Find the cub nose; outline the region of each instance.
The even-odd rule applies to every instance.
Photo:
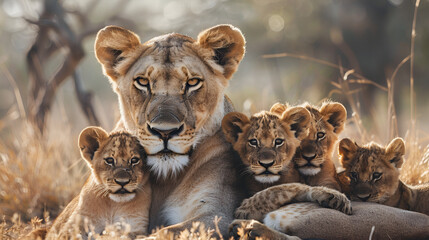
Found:
[[[365,202],[370,198],[371,194],[357,194],[357,196],[361,201]]]
[[[301,154],[302,156],[305,160],[309,161],[313,160],[316,156],[316,153],[315,152],[311,152],[307,153],[308,152],[304,152]]]
[[[274,161],[268,160],[262,160],[257,162],[262,166],[267,169],[273,165],[274,163]]]
[[[128,178],[116,178],[114,181],[119,185],[122,187],[123,187],[129,183],[130,183],[130,179]]]

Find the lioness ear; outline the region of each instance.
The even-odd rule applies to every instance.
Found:
[[[277,115],[282,116],[283,112],[285,112],[288,107],[288,105],[286,104],[276,103],[271,107],[270,112]]]
[[[403,157],[405,154],[405,144],[403,139],[401,138],[394,138],[389,144],[386,149],[386,153],[388,157],[389,162],[395,166],[396,168],[400,168],[402,166],[403,162]]]
[[[88,127],[81,131],[79,138],[78,143],[80,149],[81,155],[88,163],[92,163],[91,162],[94,156],[95,151],[100,147],[100,143],[104,140],[108,138],[108,133],[103,129],[99,127]]]
[[[244,55],[245,51],[245,40],[240,30],[232,25],[218,25],[211,28],[205,30],[199,33],[198,38],[198,42],[201,47],[213,50],[213,56],[212,56],[216,63],[223,67],[223,74],[226,79],[230,79],[233,73],[237,70],[238,66]]]
[[[96,37],[95,44],[95,51],[96,57],[101,64],[102,64],[104,73],[114,81],[121,75],[125,74],[131,65],[133,60],[139,55],[140,40],[138,36],[132,32],[123,28],[116,26],[107,26],[99,31]]]
[[[293,131],[296,138],[300,140],[304,139],[308,134],[308,130],[311,117],[309,111],[306,109],[302,107],[293,107],[288,109],[283,113],[281,118],[284,123],[289,127],[291,131]]]
[[[343,167],[347,169],[350,165],[353,159],[358,148],[357,144],[348,138],[343,138],[339,143],[339,150],[338,150],[340,157],[340,162]]]
[[[335,102],[329,102],[323,104],[320,111],[322,115],[326,120],[326,121],[334,127],[334,132],[337,134],[341,133],[344,128],[345,122],[347,117],[347,113],[345,108],[342,104]]]
[[[229,113],[223,118],[222,123],[222,129],[227,141],[233,144],[238,140],[238,134],[243,132],[246,125],[250,123],[249,119],[245,114],[237,112],[232,112],[230,113]]]

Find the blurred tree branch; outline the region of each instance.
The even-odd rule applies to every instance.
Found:
[[[93,106],[92,101],[92,93],[84,90],[81,79],[77,73],[77,68],[80,62],[85,56],[85,52],[83,46],[83,41],[89,36],[93,35],[108,23],[116,22],[126,26],[134,25],[130,20],[121,18],[117,15],[126,7],[126,2],[120,1],[120,3],[115,9],[115,14],[109,17],[105,22],[97,24],[90,23],[88,17],[94,10],[99,2],[98,0],[90,2],[87,9],[83,11],[75,10],[68,10],[63,7],[62,3],[57,0],[45,0],[43,11],[38,20],[34,20],[26,19],[28,23],[36,25],[39,29],[35,40],[27,54],[27,62],[31,87],[28,101],[29,113],[29,120],[43,133],[45,126],[47,117],[51,109],[56,93],[61,85],[68,79],[72,77],[74,81],[76,95],[82,110],[91,125],[99,125],[100,123]],[[58,51],[64,58],[58,70],[51,76],[46,76],[44,68],[52,58]],[[74,30],[67,19],[69,13],[77,17],[79,24],[79,32]]]

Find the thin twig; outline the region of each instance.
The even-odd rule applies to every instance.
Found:
[[[12,76],[8,69],[2,64],[0,64],[0,68],[3,73],[13,87],[14,93],[17,103],[20,115],[20,117],[25,119],[26,118],[26,114],[20,91],[17,84],[15,80]]]
[[[420,0],[416,0],[415,5],[413,20],[412,26],[411,39],[410,60],[410,109],[411,117],[411,131],[410,135],[413,140],[416,136],[416,109],[415,101],[414,80],[414,50],[415,44],[416,30],[415,32],[416,26],[416,22],[418,9],[420,2]]]

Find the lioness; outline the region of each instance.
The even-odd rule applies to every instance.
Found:
[[[243,198],[242,190],[238,186],[236,169],[239,159],[225,140],[220,128],[221,121],[225,114],[233,110],[232,104],[224,93],[228,83],[243,57],[245,50],[245,40],[240,30],[230,25],[219,25],[200,32],[196,40],[184,35],[173,33],[157,37],[142,43],[137,35],[130,31],[116,26],[109,26],[99,31],[95,43],[95,54],[119,99],[121,117],[116,129],[124,128],[138,137],[148,155],[148,164],[154,179],[149,227],[151,231],[160,226],[169,226],[160,230],[169,230],[175,234],[192,226],[193,221],[203,222],[206,226],[214,229],[215,225],[213,221],[216,215],[222,218],[219,224],[222,234],[226,234],[228,224],[232,221],[234,210]]]
[[[352,200],[374,202],[390,206],[422,213],[429,215],[429,184],[417,186],[409,186],[399,180],[400,168],[403,163],[403,157],[405,153],[405,142],[400,138],[396,138],[391,141],[387,147],[383,147],[375,143],[371,143],[361,147],[346,137],[340,141],[339,149],[340,161],[344,168],[347,175],[350,179],[350,195]]]
[[[72,200],[54,222],[47,235],[47,239],[75,239],[79,233],[83,238],[87,238],[88,229],[94,228],[95,234],[101,234],[107,225],[119,222],[123,222],[130,225],[130,237],[138,235],[147,234],[149,219],[149,211],[151,196],[151,189],[149,181],[149,172],[145,166],[146,156],[142,147],[136,138],[125,132],[116,132],[109,134],[100,127],[88,127],[83,130],[79,137],[79,145],[82,157],[86,160],[88,165],[91,169],[91,174],[82,189],[79,195]]]

